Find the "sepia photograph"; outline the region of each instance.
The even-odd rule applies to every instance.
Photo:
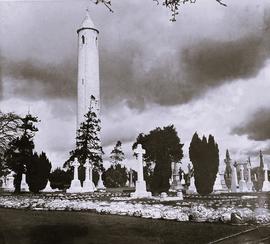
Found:
[[[39,0],[0,0],[0,244],[232,244],[270,244],[270,0]]]

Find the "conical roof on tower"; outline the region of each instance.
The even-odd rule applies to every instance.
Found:
[[[86,14],[84,19],[82,23],[77,31],[77,33],[82,30],[85,29],[91,29],[96,31],[99,32],[96,28],[90,16],[89,10],[87,8],[86,10]]]

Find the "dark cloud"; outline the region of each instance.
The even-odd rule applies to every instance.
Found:
[[[268,10],[265,15],[265,22],[261,29],[257,29],[258,25],[251,26],[251,30],[237,39],[223,38],[218,40],[211,35],[206,39],[200,35],[193,41],[182,40],[181,35],[166,25],[161,25],[163,35],[162,36],[152,22],[147,22],[142,28],[138,27],[142,20],[141,12],[138,13],[138,18],[133,16],[134,20],[122,25],[112,22],[111,26],[106,29],[108,33],[101,36],[100,57],[102,99],[106,107],[125,99],[130,107],[142,107],[149,102],[166,106],[185,103],[202,95],[208,90],[239,78],[249,78],[255,76],[263,66],[269,55],[269,31],[270,15]],[[76,93],[76,84],[77,74],[76,54],[74,50],[70,56],[69,60],[74,60],[55,64],[33,60],[17,61],[8,60],[4,66],[5,74],[17,79],[25,80],[23,85],[14,84],[13,89],[15,94],[38,99],[46,97],[52,98],[59,97],[75,99]],[[161,56],[159,52],[168,40],[177,39],[169,42],[172,47],[164,50]],[[121,32],[115,32],[116,26],[121,28]],[[151,34],[144,39],[143,34],[151,32]],[[118,39],[113,33],[122,34]],[[112,20],[116,22],[113,18],[117,19],[117,15],[113,15]],[[184,30],[188,30],[184,25],[180,25]],[[156,46],[157,56],[152,45]],[[130,28],[134,31],[129,34]],[[122,17],[124,21],[127,17]],[[249,29],[249,26],[243,28]],[[110,35],[112,40],[109,40]]]
[[[60,97],[74,97],[76,93],[76,63],[71,61],[66,61],[65,63],[57,64],[45,64],[36,60],[16,61],[8,60],[3,64],[4,70],[4,75],[9,76],[18,80],[23,80],[23,82],[19,84],[16,80],[12,85],[13,91],[16,95],[23,95],[30,98],[35,99],[41,99],[45,97],[51,98]]]
[[[249,139],[253,140],[260,141],[270,140],[270,108],[264,108],[254,113],[244,125],[243,123],[243,125],[233,129],[232,132],[233,134],[242,135],[247,135]]]

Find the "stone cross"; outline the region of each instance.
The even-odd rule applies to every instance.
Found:
[[[89,170],[91,167],[91,163],[90,165],[89,159],[86,159],[86,161],[84,165],[85,169],[85,180],[90,180],[90,177]]]
[[[244,167],[241,163],[240,168],[240,175],[241,179],[239,180],[244,181]]]
[[[74,180],[78,180],[78,168],[80,165],[77,158],[75,158],[73,163],[70,165],[74,167]]]
[[[143,155],[145,154],[145,150],[143,149],[141,144],[138,144],[136,149],[134,151],[137,155],[139,163],[138,168],[138,181],[144,181],[143,174]]]

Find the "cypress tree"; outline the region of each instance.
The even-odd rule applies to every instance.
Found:
[[[189,155],[191,163],[192,162],[194,170],[195,184],[197,190],[199,194],[206,195],[204,194],[209,194],[213,191],[213,187],[216,177],[218,171],[219,161],[219,151],[218,146],[215,141],[213,136],[209,134],[208,141],[204,135],[202,139],[200,139],[197,133],[195,133],[190,144],[189,151]]]

